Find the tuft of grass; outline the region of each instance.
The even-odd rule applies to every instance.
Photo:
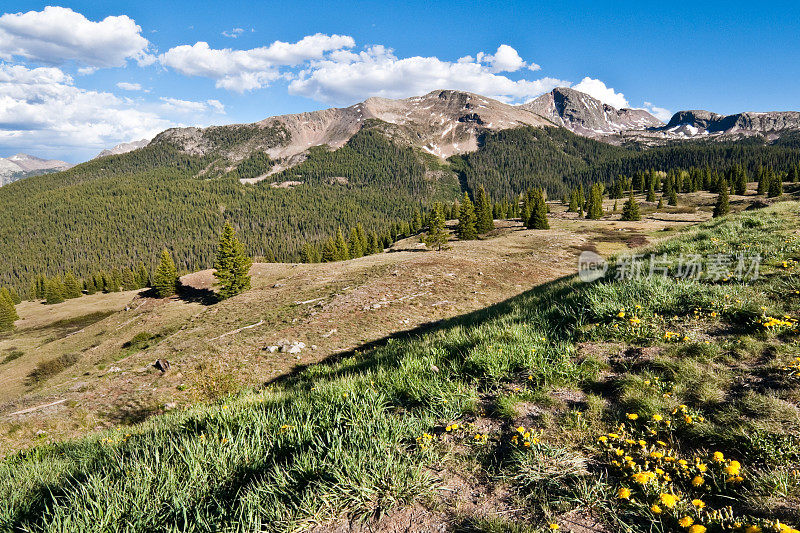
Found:
[[[22,350],[13,349],[0,361],[0,365],[8,363],[19,358],[25,354]]]
[[[26,377],[26,385],[32,386],[40,383],[58,374],[77,363],[80,358],[75,354],[63,354],[52,359],[40,362]]]

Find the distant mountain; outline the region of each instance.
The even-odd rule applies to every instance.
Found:
[[[148,139],[141,139],[141,140],[123,143],[121,143],[109,149],[102,150],[94,159],[111,155],[120,155],[146,146],[151,141]]]
[[[772,141],[783,133],[800,131],[800,112],[746,112],[729,115],[722,115],[703,110],[691,110],[675,113],[668,124],[661,130],[666,134],[688,137],[705,136],[724,136],[728,139],[738,137],[747,137],[755,135],[762,135]]]
[[[574,133],[591,138],[602,139],[608,136],[631,130],[642,130],[661,127],[663,123],[643,109],[617,109],[596,99],[589,95],[569,88],[560,87],[520,106],[547,119],[556,125],[565,127]]]
[[[74,165],[58,160],[47,160],[26,154],[21,153],[5,158],[0,158],[0,186],[30,176],[43,174],[65,170],[70,168]]]
[[[251,125],[221,126],[205,128],[174,128],[159,134],[152,143],[168,143],[189,154],[204,155],[221,149],[225,156],[235,161],[243,159],[256,150],[262,150],[279,163],[270,170],[271,174],[295,165],[304,160],[306,152],[313,146],[326,145],[331,148],[340,148],[367,124],[379,129],[385,136],[402,145],[412,146],[441,158],[477,150],[479,136],[488,131],[496,131],[523,126],[541,126],[552,125],[550,121],[522,107],[507,104],[475,94],[449,90],[439,90],[420,96],[397,100],[373,97],[347,108],[334,108],[311,112],[271,117]],[[231,128],[239,128],[236,138],[243,139],[244,130],[252,130],[245,141],[219,144],[218,140],[231,138]]]

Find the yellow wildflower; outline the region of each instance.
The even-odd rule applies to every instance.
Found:
[[[631,493],[630,489],[623,487],[621,487],[618,491],[616,496],[620,499],[630,499]]]
[[[653,504],[650,508],[651,511],[655,514],[660,514],[662,513],[662,509],[656,504]]]
[[[678,497],[673,494],[669,493],[661,493],[659,497],[660,502],[665,506],[670,509],[674,508],[678,501]]]
[[[713,453],[713,459],[714,461],[719,463],[724,461],[724,454],[721,452],[717,451]]]
[[[733,460],[725,467],[724,472],[727,474],[734,476],[738,475],[741,467],[740,462]]]
[[[689,516],[685,516],[678,521],[678,522],[681,527],[687,528],[691,526],[694,522],[694,520]]]
[[[692,503],[693,506],[699,509],[701,509],[705,507],[705,503],[702,500],[698,499],[693,499],[691,503]]]
[[[691,482],[694,487],[701,487],[704,483],[704,478],[698,475],[693,478]]]

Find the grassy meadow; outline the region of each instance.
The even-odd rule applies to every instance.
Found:
[[[451,530],[508,531],[569,530],[577,517],[599,521],[609,531],[744,531],[789,531],[800,526],[800,357],[797,333],[800,296],[800,204],[783,202],[763,210],[745,212],[704,223],[639,253],[667,254],[667,267],[674,274],[680,255],[760,254],[759,278],[742,284],[731,272],[720,272],[718,279],[679,279],[671,275],[631,279],[605,278],[588,284],[571,277],[546,284],[498,305],[444,322],[434,330],[309,368],[278,383],[92,437],[32,448],[0,461],[0,531],[291,531],[307,529],[339,517],[370,522],[414,504],[447,514]],[[506,490],[515,513],[476,516],[446,506],[438,489],[447,473],[466,473],[483,485]]]

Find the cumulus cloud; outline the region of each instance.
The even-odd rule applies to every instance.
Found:
[[[514,72],[528,65],[513,47],[505,44],[501,44],[494,55],[489,55],[482,52],[477,54],[477,62],[486,63],[490,65],[490,70],[495,73],[504,72]],[[538,68],[532,70],[539,69],[538,65],[532,65]]]
[[[172,48],[159,57],[162,64],[188,76],[199,76],[214,79],[217,87],[239,92],[243,92],[265,87],[282,76],[279,67],[294,67],[309,61],[321,59],[328,52],[350,48],[356,45],[351,36],[318,34],[307,36],[295,43],[276,41],[268,46],[245,50],[221,49],[213,49],[205,42],[198,42],[193,45],[183,45]]]
[[[142,66],[150,64],[156,59],[148,53],[149,42],[141,34],[141,28],[128,16],[109,16],[98,22],[88,20],[85,16],[68,8],[48,6],[41,11],[31,11],[24,13],[8,13],[0,16],[0,58],[7,60],[20,58],[56,66],[73,61],[91,68],[119,67],[125,65],[128,59],[134,59]]]
[[[668,122],[671,118],[673,114],[670,110],[660,107],[656,106],[650,102],[644,102],[644,109],[657,118],[663,122]]]
[[[118,88],[129,91],[142,91],[142,86],[138,83],[122,82],[118,82],[116,85]]]
[[[85,90],[75,86],[72,78],[57,67],[30,68],[20,65],[0,64],[0,145],[15,150],[40,151],[74,160],[77,153],[87,157],[103,148],[135,138],[149,138],[173,123],[157,114],[137,108],[131,102],[107,92]]]
[[[219,113],[225,113],[224,105],[218,100],[212,99],[204,101],[195,101],[185,100],[169,97],[161,97],[162,108],[167,111],[181,113],[204,113],[210,110]]]
[[[586,93],[602,102],[619,109],[631,107],[623,93],[617,92],[612,88],[606,86],[604,82],[598,79],[593,79],[589,77],[584,77],[582,81],[572,87],[575,90]]]
[[[514,80],[496,73],[496,68],[523,68],[518,62],[514,63],[506,53],[501,54],[503,63],[497,63],[496,54],[487,66],[486,55],[475,59],[467,56],[455,62],[444,61],[434,57],[419,57],[399,58],[394,55],[393,51],[382,46],[373,46],[359,53],[344,51],[331,54],[327,59],[314,62],[289,83],[289,92],[326,102],[345,104],[371,96],[398,98],[422,94],[437,89],[457,89],[478,93],[505,101],[518,101],[531,98],[568,82],[552,78],[544,78],[536,80]]]

